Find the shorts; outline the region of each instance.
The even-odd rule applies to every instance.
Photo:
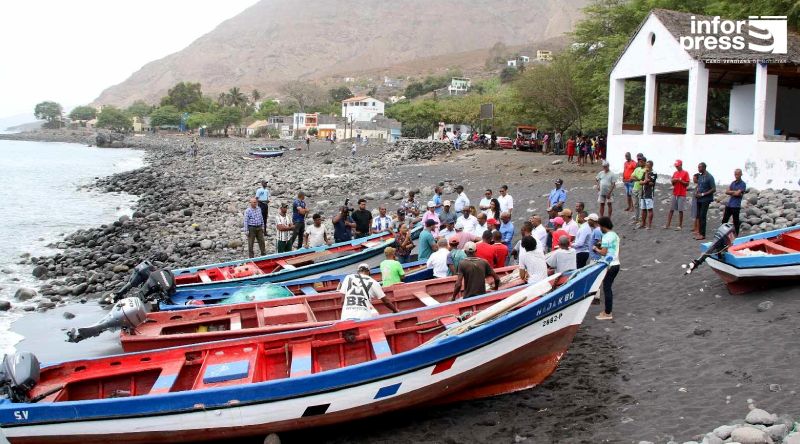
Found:
[[[653,208],[653,199],[643,198],[641,199],[640,200],[640,208],[643,210],[652,210]]]
[[[626,190],[626,194],[627,196],[631,196],[632,195],[633,187],[633,182],[631,181],[627,182],[624,182],[624,185]]]
[[[613,203],[613,195],[609,197],[605,197],[607,196],[600,193],[599,192],[597,202],[600,203]]]
[[[677,211],[682,212],[685,210],[686,204],[686,197],[684,196],[672,196],[671,211]]]
[[[698,208],[697,202],[695,198],[693,198],[690,205],[691,212],[690,215],[692,219],[696,219],[697,218]]]

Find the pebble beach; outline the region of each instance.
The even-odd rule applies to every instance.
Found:
[[[653,230],[635,230],[624,207],[622,186],[616,189],[613,219],[621,240],[621,271],[615,282],[614,321],[595,321],[601,306],[593,306],[557,371],[538,388],[488,399],[393,413],[350,424],[281,435],[282,442],[420,442],[425,443],[504,442],[800,442],[797,435],[784,439],[800,420],[800,346],[800,298],[796,287],[776,287],[741,296],[730,296],[719,278],[706,266],[686,277],[682,266],[699,255],[698,242],[693,240],[686,222],[683,231],[663,230],[670,190],[666,182],[657,186]],[[374,143],[362,147],[351,157],[349,144],[312,143],[310,150],[289,151],[277,159],[249,159],[247,149],[264,145],[264,140],[231,139],[201,139],[198,157],[188,156],[188,137],[159,134],[125,138],[124,146],[145,150],[146,167],[98,179],[91,187],[101,192],[122,192],[139,197],[133,213],[110,224],[69,234],[55,244],[62,252],[50,257],[20,257],[40,283],[37,288],[19,290],[8,309],[31,312],[11,328],[27,337],[16,348],[55,355],[65,346],[60,325],[93,323],[97,311],[71,308],[88,306],[129,278],[129,270],[143,259],[152,257],[159,266],[170,268],[242,258],[247,254],[241,215],[261,180],[267,179],[272,196],[271,214],[301,190],[306,193],[309,210],[329,219],[345,199],[366,198],[371,211],[384,203],[392,212],[409,190],[419,191],[421,205],[431,197],[434,185],[444,184],[445,199],[455,199],[453,188],[461,184],[475,205],[485,189],[507,185],[515,203],[512,219],[517,230],[531,214],[545,214],[546,196],[556,178],[563,179],[570,207],[583,200],[589,212],[597,212],[594,178],[600,164],[581,167],[563,162],[565,157],[504,150],[465,149],[454,153],[447,145],[434,142],[403,141],[396,145]],[[784,190],[750,190],[745,198],[743,234],[800,224],[800,193]],[[92,134],[64,132],[0,136],[90,143]],[[770,440],[734,441],[736,425],[763,433]],[[87,344],[81,353],[94,356],[116,352],[106,343]],[[715,201],[709,214],[709,237],[720,223],[722,203]],[[708,159],[708,169],[722,184],[732,181],[732,171],[715,171],[713,159]],[[756,408],[765,410],[770,420],[745,421]],[[274,231],[268,232],[267,253],[274,251]],[[612,170],[620,171],[623,159],[609,159]],[[733,426],[729,434],[715,432],[721,426]],[[774,430],[764,429],[785,424],[785,433]]]

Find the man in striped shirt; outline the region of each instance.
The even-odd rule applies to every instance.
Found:
[[[282,203],[280,206],[279,214],[275,216],[276,228],[276,248],[278,253],[287,252],[292,251],[290,239],[294,230],[294,226],[291,215],[288,214],[288,204]]]
[[[264,235],[264,222],[261,211],[258,205],[258,200],[254,197],[250,199],[250,206],[245,210],[244,217],[243,232],[247,233],[248,241],[248,250],[250,259],[254,257],[254,241],[257,240],[262,256],[266,254]]]
[[[393,226],[393,222],[391,217],[387,216],[387,209],[385,205],[381,205],[379,208],[379,216],[374,218],[373,218],[371,230],[373,234],[375,234],[387,231],[392,232],[394,231]]]

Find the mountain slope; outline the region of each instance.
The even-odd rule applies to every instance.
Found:
[[[180,81],[200,81],[205,92],[212,95],[236,85],[247,91],[257,88],[267,92],[276,90],[280,84],[292,79],[319,79],[328,76],[384,67],[418,59],[491,47],[499,40],[511,46],[547,39],[571,30],[586,0],[397,0],[392,2],[369,0],[262,0],[240,14],[224,22],[183,50],[147,64],[122,83],[107,89],[94,101],[99,104],[126,105],[139,98],[155,104],[170,86]]]

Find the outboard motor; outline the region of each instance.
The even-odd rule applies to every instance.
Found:
[[[13,354],[4,356],[0,368],[0,399],[7,399],[13,402],[22,403],[26,403],[31,401],[27,393],[38,383],[40,376],[40,364],[35,355],[29,352],[18,352]]]
[[[113,331],[119,329],[123,329],[127,331],[131,331],[146,320],[146,312],[144,304],[142,300],[136,297],[129,297],[119,301],[112,307],[110,312],[106,316],[96,323],[88,327],[73,329],[67,332],[67,342],[79,342],[87,338],[94,337],[108,330]]]
[[[111,304],[118,301],[129,291],[133,288],[142,286],[137,295],[143,302],[154,301],[158,302],[168,300],[175,292],[174,274],[167,270],[160,270],[146,259],[135,267],[127,283],[121,288],[100,301],[101,304]]]
[[[723,252],[732,245],[736,237],[734,226],[730,223],[725,223],[718,228],[714,235],[714,240],[706,251],[699,257],[688,264],[686,274],[689,274],[693,271],[709,257],[715,254]]]

